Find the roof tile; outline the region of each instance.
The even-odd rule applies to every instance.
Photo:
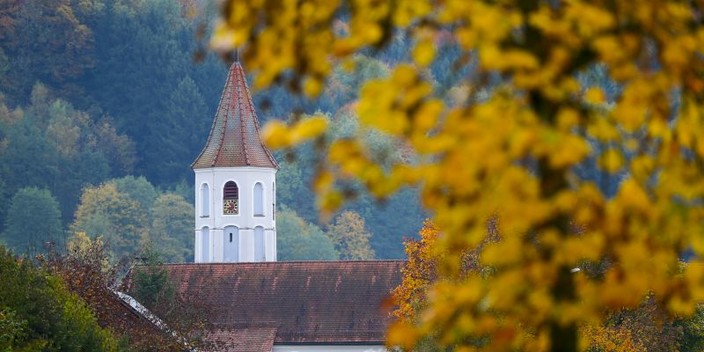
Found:
[[[259,124],[249,90],[247,86],[245,74],[240,62],[236,61],[231,66],[206,145],[191,166],[195,169],[215,167],[235,167],[248,166],[272,168],[279,168],[271,153],[262,142],[259,133]]]
[[[275,342],[292,344],[307,343],[383,343],[385,330],[391,319],[389,312],[382,310],[382,304],[401,280],[400,270],[405,261],[315,261],[307,262],[223,263],[199,264],[171,264],[165,266],[180,294],[189,297],[196,297],[211,308],[210,323],[219,329],[232,330],[263,328],[276,329]]]

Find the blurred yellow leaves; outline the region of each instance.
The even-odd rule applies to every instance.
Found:
[[[325,142],[315,184],[319,207],[328,213],[342,206],[347,197],[340,185],[353,179],[381,199],[406,186],[417,186],[433,221],[433,245],[423,257],[433,262],[433,278],[407,282],[415,307],[407,304],[402,311],[407,320],[389,330],[389,343],[410,348],[425,338],[457,350],[546,350],[578,330],[599,338],[590,342],[606,349],[639,346],[622,332],[597,329],[608,308],[634,307],[650,294],[673,314],[688,314],[704,296],[703,274],[687,267],[680,275],[678,259],[687,249],[704,256],[704,99],[704,34],[691,3],[675,1],[566,1],[555,7],[552,2],[457,0],[412,0],[397,2],[369,0],[228,0],[223,21],[214,31],[213,47],[241,49],[246,66],[254,75],[256,88],[296,78],[303,93],[310,97],[324,95],[326,80],[334,64],[349,66],[356,53],[373,51],[400,37],[409,43],[408,61],[395,66],[390,77],[363,83],[356,107],[361,129],[385,133],[409,158],[394,164],[381,164],[359,137]],[[272,121],[263,129],[263,140],[273,148],[287,148],[322,137],[328,125],[324,117],[310,117],[287,123]],[[468,69],[449,99],[434,80],[435,64]],[[461,52],[461,60],[447,64],[441,55],[444,44]],[[584,74],[599,70],[604,74],[594,82],[579,81]],[[475,262],[468,264],[466,253],[475,253]]]
[[[320,136],[326,131],[328,123],[327,119],[323,116],[312,116],[300,120],[291,126],[288,126],[280,120],[276,120],[269,123],[265,126],[262,132],[262,138],[265,144],[274,149],[279,149],[293,146],[311,140]]]

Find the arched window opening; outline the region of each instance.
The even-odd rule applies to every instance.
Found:
[[[263,189],[263,185],[260,183],[256,183],[254,187],[254,216],[264,216],[264,206],[263,193],[264,193]]]
[[[201,262],[210,262],[210,239],[209,228],[207,227],[203,227],[201,233]]]
[[[201,188],[201,217],[209,217],[209,206],[210,202],[209,197],[210,193],[208,184],[204,183]]]
[[[255,253],[254,261],[265,261],[266,259],[265,247],[264,232],[264,228],[260,226],[256,226],[254,230],[254,241]]]
[[[228,215],[235,215],[239,213],[239,193],[237,184],[233,181],[229,181],[224,185],[223,196],[223,214]]]
[[[227,226],[224,228],[225,242],[223,248],[223,257],[225,262],[239,262],[239,228],[235,226]]]

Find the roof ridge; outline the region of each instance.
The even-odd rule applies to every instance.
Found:
[[[209,144],[207,143],[206,144],[196,158],[191,164],[191,168],[194,168],[195,165],[201,158],[205,153],[208,148]],[[207,138],[207,141],[209,142],[213,136],[213,133],[216,127],[217,119],[213,119],[213,122]],[[222,107],[222,103],[226,96],[225,94],[221,94],[216,111],[216,115],[217,117]],[[229,79],[230,72],[228,70],[228,74],[225,85],[224,90],[227,89],[227,83]],[[213,166],[215,165],[210,165]]]
[[[263,145],[263,142],[261,141],[260,128],[258,118],[252,99],[248,100],[250,111],[251,111],[255,129],[256,133],[256,137],[259,141],[259,143]],[[278,164],[273,156],[273,155],[269,149],[265,147],[264,150],[267,155],[274,166],[278,169]],[[248,86],[246,80],[244,83],[244,87],[246,91],[246,95],[251,97],[251,93]],[[243,75],[244,77],[244,70]]]
[[[240,112],[240,125],[239,123],[241,137],[242,139],[244,148],[243,149],[244,159],[245,165],[250,165],[249,157],[248,153],[248,149],[246,145],[247,138],[246,125],[243,120],[247,119],[247,117],[252,115],[253,109],[248,110],[249,114],[242,114],[243,111],[241,106],[242,94],[241,90],[242,84],[246,85],[246,81],[242,82],[244,79],[244,74],[243,69],[237,60],[235,63],[238,75],[236,76],[237,82],[236,88],[237,90],[237,101],[238,109],[236,110]],[[245,91],[246,95],[249,93]]]
[[[224,115],[224,120],[222,126],[220,127],[221,133],[217,143],[217,147],[216,154],[212,161],[211,166],[215,166],[220,157],[224,142],[226,128],[229,121],[230,114],[229,113],[230,109],[227,109]],[[232,72],[229,70],[222,96],[221,101],[227,97],[226,106],[231,107],[232,103],[232,94],[230,94],[232,89],[231,85],[229,84],[232,77]],[[218,107],[218,111],[216,111],[216,117],[219,116],[219,113],[222,107],[219,103]],[[214,125],[216,122],[214,119]]]

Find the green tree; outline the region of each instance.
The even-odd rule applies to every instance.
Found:
[[[131,169],[135,152],[131,140],[125,136],[117,133],[110,123],[105,119],[95,122],[93,117],[87,113],[76,109],[69,103],[60,99],[52,99],[51,94],[43,84],[36,84],[32,91],[31,104],[11,111],[5,105],[0,110],[6,110],[5,115],[0,121],[1,137],[3,141],[0,151],[0,177],[9,189],[16,189],[31,186],[49,189],[59,202],[64,223],[70,222],[78,202],[81,190],[87,184],[97,184],[108,177]]]
[[[11,30],[2,34],[4,38],[0,43],[0,50],[8,57],[6,73],[0,76],[0,85],[11,97],[15,104],[20,105],[25,103],[33,84],[38,81],[44,82],[65,92],[75,94],[80,93],[77,83],[86,71],[93,67],[95,63],[92,53],[94,46],[93,34],[85,20],[102,7],[102,1],[91,1],[51,0],[38,2],[18,2],[12,6],[14,1],[3,1],[2,7],[9,5],[10,14],[5,19],[4,24],[11,23]]]
[[[0,351],[7,352],[19,349],[18,342],[23,340],[27,330],[26,321],[18,319],[15,312],[9,308],[0,309]],[[30,346],[37,349],[41,346]],[[28,349],[29,345],[24,347]]]
[[[365,227],[364,219],[355,212],[351,211],[345,211],[334,218],[333,222],[327,229],[326,233],[331,239],[342,260],[364,260],[375,259],[374,251],[370,245],[369,240],[372,236]]]
[[[119,191],[114,183],[105,183],[99,186],[85,188],[81,196],[81,201],[76,211],[75,220],[71,226],[72,232],[84,232],[92,238],[102,236],[110,248],[116,259],[136,254],[141,242],[145,238],[148,227],[148,215],[137,200],[133,199],[127,194]]]
[[[173,284],[169,279],[167,270],[163,267],[163,263],[160,253],[152,248],[151,244],[147,244],[143,252],[143,265],[136,267],[134,275],[134,297],[143,305],[156,313],[168,311],[166,304],[174,300],[175,290]]]
[[[48,190],[31,187],[19,189],[12,198],[5,221],[5,229],[2,235],[4,241],[12,248],[20,252],[28,251],[32,253],[44,250],[46,242],[54,242],[62,238],[63,232],[60,215],[59,204]]]
[[[704,350],[704,307],[698,304],[696,311],[691,317],[684,319],[680,319],[676,321],[676,325],[682,328],[682,333],[683,335],[679,345],[680,351],[685,352],[692,352]]]
[[[333,242],[323,232],[318,226],[307,222],[301,218],[293,210],[282,210],[277,213],[276,221],[277,225],[277,252],[279,260],[332,260],[340,258],[338,252],[335,250]]]
[[[184,341],[192,348],[200,350],[214,350],[212,343],[206,340],[203,331],[208,329],[208,321],[209,311],[198,301],[199,297],[181,297],[177,292],[173,282],[169,277],[168,271],[163,265],[161,254],[152,247],[151,243],[147,243],[142,251],[141,263],[133,268],[131,276],[133,280],[129,293],[153,313],[165,322],[171,330],[176,332],[179,342]],[[169,346],[174,347],[173,338],[171,338]],[[153,346],[148,346],[147,350],[153,350]],[[174,350],[183,350],[183,345],[179,349]]]
[[[193,255],[194,239],[193,230],[195,226],[193,217],[194,209],[192,205],[184,200],[181,196],[171,193],[166,193],[159,196],[156,200],[151,210],[151,226],[147,237],[157,251],[161,253],[166,261],[174,263],[189,261],[193,261]]]
[[[179,1],[111,1],[105,3],[105,9],[94,17],[93,33],[95,38],[95,67],[82,83],[88,93],[83,100],[108,114],[115,122],[115,128],[131,137],[140,153],[136,166],[136,173],[145,176],[151,181],[168,187],[188,176],[188,165],[197,154],[205,141],[227,68],[210,55],[199,64],[194,63],[193,56],[196,46],[194,39],[195,20],[184,17]],[[130,96],[130,104],[125,104],[124,96]],[[144,65],[157,62],[161,64],[155,65]]]
[[[137,177],[130,175],[124,177],[108,181],[109,183],[114,184],[119,192],[126,194],[132,199],[138,202],[143,211],[148,212],[152,207],[159,194],[158,190],[143,176]]]
[[[161,165],[152,174],[153,179],[159,180],[161,183],[172,184],[185,178],[187,167],[192,162],[198,150],[203,147],[212,121],[212,116],[207,115],[208,109],[202,96],[195,82],[189,76],[185,76],[176,86],[170,94],[164,115],[164,121],[160,124],[154,126],[154,132],[150,138],[156,144],[151,148],[146,148],[142,156],[146,163]]]
[[[145,320],[136,321],[131,317],[124,314],[123,307],[124,303],[114,289],[123,273],[123,264],[111,265],[109,261],[109,252],[100,237],[92,240],[83,233],[77,233],[70,240],[65,253],[52,252],[41,261],[44,267],[51,273],[62,279],[68,290],[80,297],[89,307],[101,325],[108,328],[126,344],[130,351],[161,351],[183,351],[183,341],[176,338]]]
[[[7,319],[0,319],[0,347],[6,347],[2,350],[37,351],[118,351],[118,345],[111,333],[99,326],[91,312],[81,300],[66,289],[60,279],[41,269],[33,267],[30,260],[16,258],[3,247],[0,247],[0,289],[0,315]]]

